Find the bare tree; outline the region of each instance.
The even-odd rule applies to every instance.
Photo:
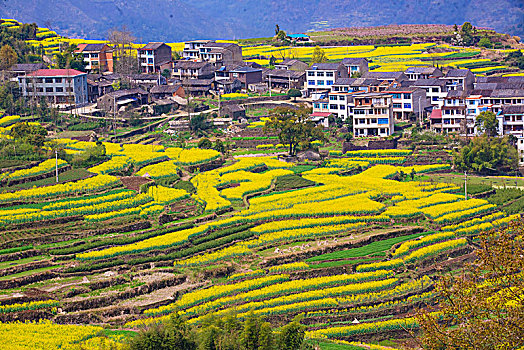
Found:
[[[139,72],[139,63],[136,54],[136,50],[132,48],[132,44],[136,39],[131,32],[125,25],[124,27],[111,29],[108,34],[108,40],[113,48],[114,71],[122,75],[122,79],[129,84],[129,76]]]

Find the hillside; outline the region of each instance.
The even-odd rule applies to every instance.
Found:
[[[357,2],[338,0],[326,2],[315,0],[300,1],[301,7],[290,1],[263,1],[246,0],[225,3],[214,0],[189,1],[171,0],[158,0],[153,2],[112,0],[81,1],[77,0],[36,0],[29,2],[22,0],[9,0],[0,7],[0,18],[16,18],[24,22],[33,22],[72,37],[104,38],[110,28],[126,25],[132,28],[137,38],[142,41],[162,40],[171,42],[199,38],[242,38],[271,36],[276,23],[289,32],[298,32],[328,28],[412,23],[437,24],[460,24],[467,20],[480,27],[490,27],[500,32],[524,36],[524,3],[519,0],[488,1],[458,0],[445,1],[435,0],[404,0],[394,1],[368,0]]]

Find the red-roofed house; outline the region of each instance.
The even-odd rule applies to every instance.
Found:
[[[18,77],[19,86],[23,96],[29,98],[39,99],[44,96],[50,103],[57,105],[82,105],[88,103],[87,77],[87,73],[72,69],[40,69],[27,75]]]

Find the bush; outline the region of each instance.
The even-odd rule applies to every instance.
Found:
[[[193,193],[196,192],[196,189],[193,184],[189,181],[188,181],[183,180],[179,181],[172,186],[172,188],[181,189],[182,189],[189,193]]]

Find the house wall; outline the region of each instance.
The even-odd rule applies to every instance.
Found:
[[[34,97],[36,98],[45,97],[50,103],[57,104],[73,103],[77,105],[82,105],[88,103],[87,74],[82,74],[74,77],[64,76],[26,77],[19,77],[19,86],[24,97]]]

